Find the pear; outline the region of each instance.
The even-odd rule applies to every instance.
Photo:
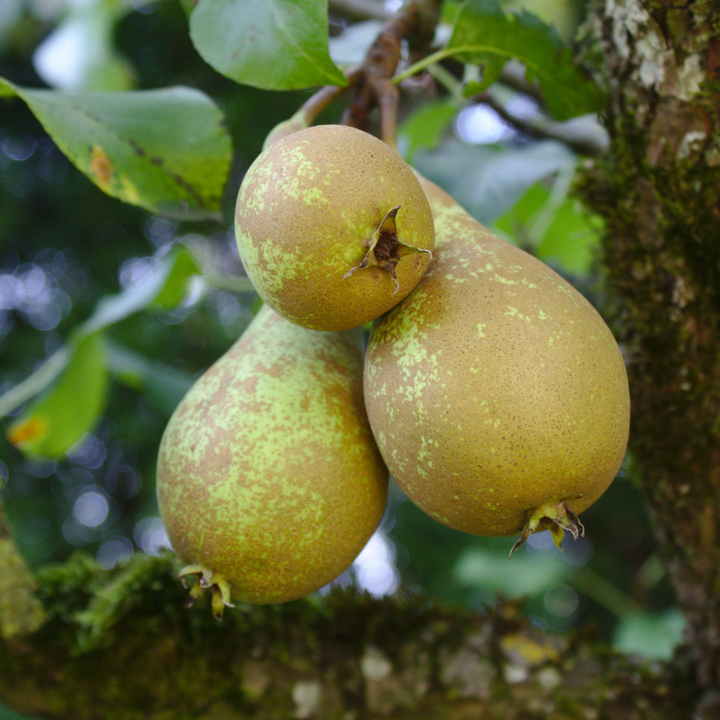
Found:
[[[271,144],[252,164],[243,180],[238,194],[235,217],[235,232],[239,253],[250,280],[263,300],[286,319],[314,330],[340,330],[358,327],[374,319],[406,297],[428,268],[434,241],[432,213],[419,183],[409,166],[385,144],[369,134],[347,126],[323,125],[301,130]]]
[[[415,504],[442,524],[469,533],[488,536],[520,535],[517,547],[535,530],[550,529],[558,546],[566,529],[576,536],[584,531],[577,516],[598,499],[612,481],[621,465],[628,440],[630,403],[626,370],[619,348],[606,324],[585,298],[542,262],[491,234],[449,196],[429,181],[420,179],[433,211],[436,228],[436,251],[431,267],[410,296],[374,324],[366,353],[364,381],[366,405],[374,435],[392,476]]]
[[[194,601],[206,587],[212,591],[214,612],[218,617],[232,598],[249,603],[279,603],[302,597],[326,585],[348,568],[380,523],[386,502],[388,475],[369,428],[362,396],[362,349],[360,332],[324,333],[293,325],[264,306],[240,339],[194,385],[173,413],[160,444],[157,472],[157,495],[162,518],[174,551],[187,565],[180,576],[198,576],[189,600]]]

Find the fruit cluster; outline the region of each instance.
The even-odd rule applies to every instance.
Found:
[[[543,263],[492,235],[437,186],[416,175],[389,147],[366,133],[343,126],[317,126],[275,142],[251,166],[240,189],[236,211],[236,238],[245,269],[265,304],[243,336],[203,376],[178,406],[162,438],[158,464],[158,500],[173,548],[188,566],[180,574],[197,576],[190,600],[211,589],[216,616],[231,599],[255,603],[282,602],[304,596],[333,580],[350,565],[381,521],[387,494],[388,470],[411,500],[439,522],[469,533],[493,536],[520,534],[516,548],[535,530],[551,529],[558,545],[565,531],[583,532],[578,516],[604,492],[619,469],[628,440],[629,396],[625,365],[613,336],[592,305]],[[364,354],[360,326],[375,320]]]

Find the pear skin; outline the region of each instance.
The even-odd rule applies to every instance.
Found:
[[[549,528],[559,544],[566,528],[575,534],[583,532],[577,515],[597,500],[613,480],[623,460],[628,438],[630,405],[626,370],[619,348],[605,322],[585,298],[542,262],[491,234],[450,197],[431,182],[420,179],[433,211],[436,229],[436,247],[430,268],[411,295],[374,323],[366,353],[364,383],[366,405],[374,435],[392,475],[413,503],[444,525],[469,533],[488,536],[521,535],[518,546],[534,531]]]
[[[379,524],[386,504],[388,474],[369,429],[362,394],[362,349],[360,332],[324,333],[293,325],[264,306],[240,339],[194,385],[176,409],[167,426],[160,445],[157,474],[157,493],[162,519],[175,552],[187,565],[181,576],[198,576],[190,596],[192,601],[205,589],[211,589],[216,616],[232,598],[247,603],[280,603],[305,596],[332,581],[350,566]]]
[[[239,253],[248,276],[264,301],[286,319],[309,328],[334,331],[357,327],[373,320],[406,297],[428,268],[434,243],[434,227],[428,202],[410,167],[384,143],[365,132],[347,126],[321,125],[296,132],[273,143],[252,163],[239,189],[235,215],[235,232]]]

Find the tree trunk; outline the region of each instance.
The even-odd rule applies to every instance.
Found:
[[[603,261],[614,300],[614,324],[618,339],[627,354],[632,400],[630,449],[635,475],[642,483],[654,518],[661,554],[689,624],[687,641],[699,684],[706,688],[720,688],[720,202],[720,129],[718,125],[720,66],[720,2],[666,0],[609,0],[597,5],[591,20],[601,50],[604,81],[611,97],[606,119],[612,141],[609,152],[586,173],[582,189],[585,201],[605,218],[607,226]]]

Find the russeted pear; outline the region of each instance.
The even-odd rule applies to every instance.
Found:
[[[286,319],[309,328],[324,330],[340,330],[357,327],[374,319],[406,297],[429,266],[434,238],[432,215],[427,200],[410,167],[384,143],[369,134],[347,126],[323,125],[301,130],[273,143],[252,163],[239,189],[235,217],[235,232],[240,256],[249,278],[264,301]]]
[[[180,576],[197,575],[191,601],[208,587],[213,593],[213,611],[218,616],[231,598],[250,603],[280,603],[305,596],[335,579],[352,563],[379,524],[386,504],[388,474],[369,429],[362,396],[362,349],[360,332],[322,333],[293,325],[264,306],[240,339],[194,385],[176,409],[164,433],[159,452],[156,487],[161,515],[174,551],[187,564]]]
[[[535,530],[550,529],[559,544],[566,528],[576,535],[583,530],[577,516],[599,498],[617,474],[627,445],[629,425],[629,388],[623,358],[609,329],[588,301],[542,262],[491,234],[436,185],[421,179],[433,211],[436,227],[436,252],[430,268],[412,294],[374,324],[366,353],[364,381],[366,407],[376,440],[393,477],[413,502],[444,525],[473,534],[499,537],[520,533],[519,546]]]

